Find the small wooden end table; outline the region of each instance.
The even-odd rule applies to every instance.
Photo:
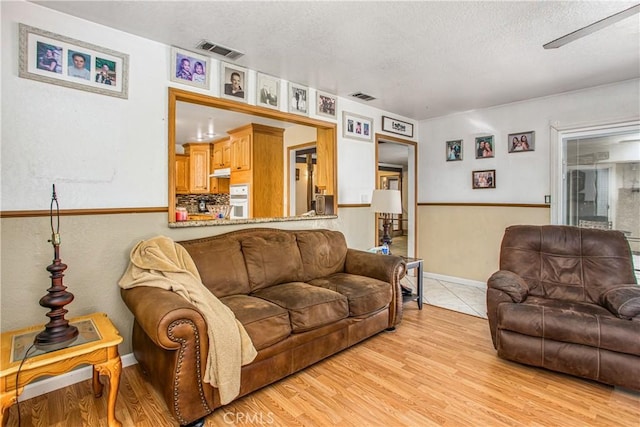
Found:
[[[417,258],[413,258],[404,256],[400,256],[405,260],[407,271],[415,268],[417,276],[417,293],[418,291],[417,300],[419,310],[422,310],[423,304],[423,259]],[[407,297],[408,300],[413,300],[412,295]]]
[[[114,326],[103,312],[70,319],[69,323],[77,327],[79,331],[78,337],[65,348],[46,352],[31,346],[36,335],[44,329],[44,324],[1,334],[0,377],[0,426],[4,426],[6,410],[17,401],[17,397],[32,380],[45,375],[59,375],[65,373],[82,364],[89,364],[93,366],[93,389],[95,398],[102,396],[103,386],[98,376],[105,375],[109,380],[107,412],[108,427],[118,427],[122,425],[115,417],[116,400],[122,367],[117,345],[123,340]],[[20,368],[21,363],[28,351],[28,356]]]

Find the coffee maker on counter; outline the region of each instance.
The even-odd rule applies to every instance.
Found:
[[[206,198],[202,198],[198,199],[198,212],[201,213],[207,213],[208,211],[206,205],[208,201],[208,199]]]

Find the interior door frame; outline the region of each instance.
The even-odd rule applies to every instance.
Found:
[[[417,171],[418,143],[415,141],[395,137],[379,133],[375,133],[375,181],[376,189],[380,189],[380,175],[378,170],[379,156],[378,150],[379,144],[382,141],[406,145],[408,150],[407,191],[407,256],[411,257],[415,257],[417,253],[417,205]],[[379,240],[377,221],[374,221],[374,228],[375,242]]]

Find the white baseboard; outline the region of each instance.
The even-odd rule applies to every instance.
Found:
[[[486,282],[477,281],[469,279],[461,278],[452,276],[448,276],[434,273],[427,272],[423,272],[424,277],[448,282],[477,287],[482,289],[486,289]]]
[[[68,373],[52,377],[26,385],[23,392],[17,400],[22,401],[44,394],[92,378],[93,372],[92,366],[87,366],[72,371]],[[129,366],[133,365],[138,363],[133,354],[134,353],[130,353],[121,357],[123,368]]]

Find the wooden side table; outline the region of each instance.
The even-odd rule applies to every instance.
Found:
[[[407,271],[415,268],[417,276],[417,293],[418,291],[417,300],[419,310],[422,310],[423,304],[423,259],[400,256],[405,260]],[[412,299],[411,296],[408,298]]]
[[[1,338],[0,373],[0,426],[4,426],[6,410],[17,401],[17,396],[23,391],[25,386],[37,378],[46,375],[59,375],[65,373],[82,364],[89,364],[93,366],[93,389],[95,398],[102,396],[103,386],[98,376],[105,375],[109,380],[107,412],[108,427],[118,427],[122,425],[115,417],[116,400],[122,367],[117,345],[123,340],[114,326],[104,313],[95,313],[68,320],[79,329],[79,334],[75,341],[61,349],[47,352],[34,348],[30,348],[36,335],[44,329],[44,324],[19,330],[2,333]],[[16,378],[21,362],[28,350],[30,354],[21,366],[18,381]]]

